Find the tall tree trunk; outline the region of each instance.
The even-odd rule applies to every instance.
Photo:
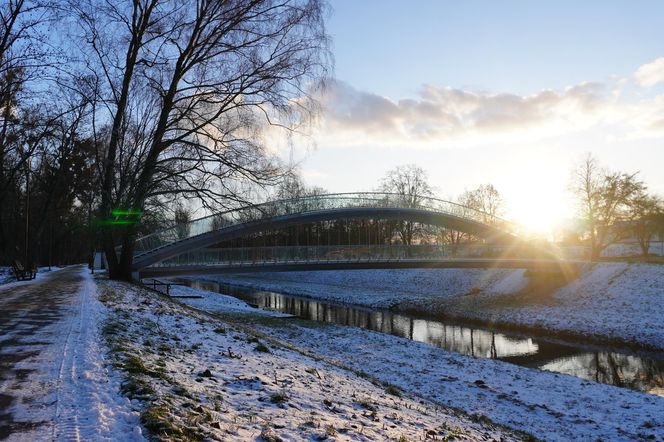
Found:
[[[104,174],[101,189],[101,202],[99,211],[101,218],[107,220],[111,218],[113,201],[112,191],[115,180],[115,165],[117,153],[122,136],[122,124],[124,120],[130,91],[130,87],[139,53],[143,43],[143,38],[150,24],[150,18],[157,1],[153,1],[143,9],[135,0],[134,5],[132,37],[126,53],[125,66],[120,94],[118,98],[116,112],[114,116],[108,149],[104,164]],[[112,227],[107,226],[101,234],[103,246],[109,268],[109,275],[112,279],[116,279],[116,275],[120,275],[121,279],[126,279],[126,269],[118,266],[127,259],[123,257],[119,260],[116,253]],[[125,239],[123,237],[123,255],[125,255],[124,250]]]

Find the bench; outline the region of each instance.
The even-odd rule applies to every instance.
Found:
[[[30,268],[25,268],[19,260],[15,260],[12,266],[13,273],[18,281],[30,280],[35,279],[36,275],[36,270],[34,266]]]
[[[142,284],[152,289],[152,290],[173,298],[189,298],[198,299],[203,298],[203,296],[197,295],[170,295],[170,287],[176,285],[183,285],[178,283],[172,282],[164,282],[157,279],[152,279],[150,280],[141,280]]]

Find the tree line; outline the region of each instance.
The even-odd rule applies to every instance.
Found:
[[[266,134],[278,129],[290,132],[306,126],[318,110],[313,96],[325,83],[331,64],[328,36],[324,24],[328,6],[321,0],[103,0],[7,0],[0,5],[0,243],[1,259],[5,264],[15,259],[44,263],[48,255],[58,262],[81,261],[95,246],[104,249],[112,278],[129,279],[135,238],[143,232],[168,223],[181,200],[195,201],[211,211],[255,201],[256,195],[280,182],[289,169],[270,148]]]

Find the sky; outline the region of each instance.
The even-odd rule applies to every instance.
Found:
[[[413,163],[426,170],[438,196],[449,199],[485,183],[493,183],[505,198],[506,217],[545,230],[574,215],[574,205],[568,189],[572,171],[589,151],[607,168],[630,172],[639,171],[654,193],[664,193],[664,1],[629,1],[541,2],[519,1],[359,1],[333,0],[328,25],[335,62],[334,81],[320,98],[324,109],[319,124],[306,140],[295,141],[298,162],[306,182],[337,192],[375,189],[385,172],[399,165]]]

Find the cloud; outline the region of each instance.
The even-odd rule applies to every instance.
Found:
[[[496,94],[425,85],[415,98],[395,100],[365,91],[358,90],[346,83],[338,82],[331,86],[322,100],[324,105],[323,132],[339,138],[353,139],[363,143],[368,137],[382,143],[390,140],[394,142],[413,141],[424,143],[492,136],[543,136],[577,129],[595,123],[606,108],[608,100],[604,85],[597,83],[584,83],[568,88],[563,91],[544,90],[532,95],[523,96],[509,93]]]
[[[636,82],[641,86],[646,87],[651,87],[659,83],[664,82],[664,57],[661,57],[650,63],[640,66],[636,72],[635,75]]]

